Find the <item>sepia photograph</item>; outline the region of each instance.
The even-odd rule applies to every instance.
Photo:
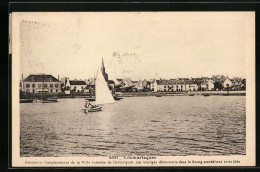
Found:
[[[36,167],[63,166],[251,166],[255,165],[255,41],[255,12],[249,12],[58,12],[15,12],[10,14],[10,51],[12,55],[12,162],[14,166]]]

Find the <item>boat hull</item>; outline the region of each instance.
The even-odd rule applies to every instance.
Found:
[[[102,111],[102,106],[96,106],[94,107],[83,109],[85,113],[91,112],[95,112]]]
[[[86,100],[91,101],[95,101],[95,97],[93,98],[86,98]]]
[[[20,103],[32,103],[33,101],[33,99],[20,99]]]
[[[114,100],[119,100],[123,99],[123,97],[119,97],[115,96],[114,97],[113,96]],[[91,101],[95,101],[95,98],[86,98],[86,100]]]
[[[124,98],[122,97],[120,97],[114,96],[114,100],[120,100]]]

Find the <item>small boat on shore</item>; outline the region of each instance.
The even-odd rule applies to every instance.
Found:
[[[91,101],[95,101],[95,97],[88,97],[90,98],[86,98],[86,100]]]
[[[189,96],[194,96],[196,94],[189,94]]]
[[[224,96],[230,96],[230,94],[221,94]]]
[[[20,99],[20,103],[32,103],[33,101],[33,99]]]
[[[113,95],[114,100],[119,100],[123,99],[123,97],[114,95],[114,97]],[[95,97],[90,97],[85,99],[88,101],[95,101],[96,100]]]
[[[211,96],[208,94],[203,94],[203,96]]]
[[[114,100],[119,100],[123,99],[122,94],[121,92],[115,92],[113,95],[112,93]]]
[[[154,96],[158,97],[162,97],[162,94],[157,94]]]
[[[119,100],[123,99],[123,97],[113,96],[114,100]]]

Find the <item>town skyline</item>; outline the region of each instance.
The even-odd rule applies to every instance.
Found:
[[[92,13],[36,13],[33,15],[26,13],[20,13],[21,22],[20,27],[20,72],[26,76],[30,74],[39,73],[51,74],[55,76],[74,78],[87,78],[94,77],[103,57],[107,73],[114,78],[150,79],[157,78],[163,78],[167,79],[181,77],[209,77],[217,73],[225,76],[246,78],[246,72],[245,68],[246,60],[246,55],[245,39],[249,36],[243,24],[247,19],[250,13],[220,13],[216,12],[205,15],[202,13],[170,13],[165,12],[159,13],[142,13],[135,12],[131,13],[100,13],[96,14]]]

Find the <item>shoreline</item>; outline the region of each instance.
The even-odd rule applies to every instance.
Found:
[[[161,96],[203,96],[206,94],[210,96],[246,96],[246,91],[229,91],[229,94],[227,94],[227,91],[195,91],[193,92],[151,92],[132,92],[122,93],[122,97],[143,97],[160,95]],[[42,97],[53,98],[60,98],[58,99],[67,98],[88,98],[92,97],[88,94],[83,94],[85,93],[81,94],[72,95],[58,94],[49,94],[47,95],[33,94],[28,95],[25,97],[19,99],[41,99]]]
[[[193,92],[187,92],[189,93],[183,92],[149,92],[131,93],[122,93],[122,97],[137,97],[154,96],[158,95],[165,96],[204,96],[205,94],[215,96],[246,96],[246,91],[229,91],[229,94],[227,94],[227,91],[195,91]]]

